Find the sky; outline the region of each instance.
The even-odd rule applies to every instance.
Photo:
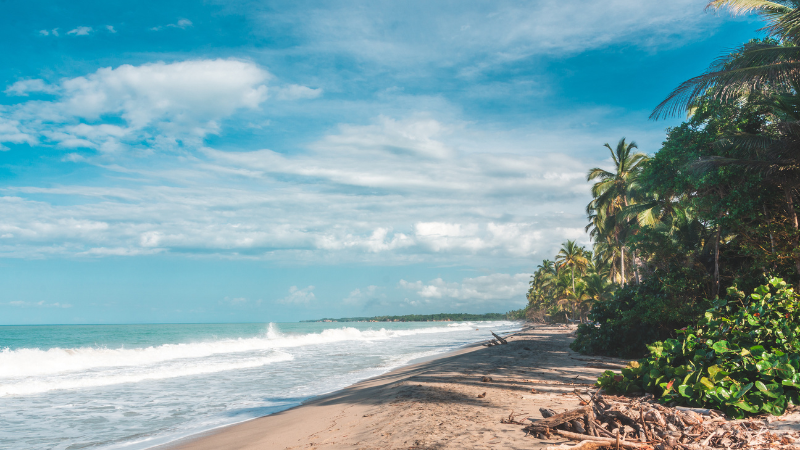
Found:
[[[703,71],[716,56],[760,34],[756,19],[706,11],[704,0],[374,1],[136,1],[0,1],[0,251],[0,324],[202,322],[280,322],[336,317],[453,312],[502,312],[523,307],[531,273],[569,238],[587,246],[585,207],[590,198],[586,174],[591,167],[611,167],[604,145],[626,137],[650,155],[659,149],[667,128],[681,120],[648,121],[650,110],[681,82]]]

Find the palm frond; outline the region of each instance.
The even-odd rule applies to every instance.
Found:
[[[782,3],[762,0],[713,0],[706,5],[706,9],[714,9],[718,10],[722,8],[728,8],[733,15],[742,15],[755,12],[770,16],[774,15],[778,16],[792,11],[792,8]]]
[[[800,61],[790,61],[752,67],[706,73],[686,81],[670,93],[668,97],[657,106],[651,114],[649,118],[656,120],[676,115],[679,111],[688,111],[690,107],[701,95],[708,94],[711,99],[725,102],[756,91],[764,90],[768,88],[790,92],[792,87],[800,78]],[[800,56],[800,48],[797,48],[798,54]]]

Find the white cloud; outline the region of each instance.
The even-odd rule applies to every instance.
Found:
[[[241,110],[256,109],[267,99],[267,81],[271,76],[267,71],[248,61],[216,59],[183,61],[169,64],[161,62],[137,66],[125,65],[115,68],[102,68],[89,75],[64,80],[57,84],[48,84],[41,80],[21,80],[8,87],[5,93],[15,95],[27,95],[32,92],[52,93],[58,97],[56,101],[33,101],[11,106],[0,112],[0,119],[15,120],[26,135],[41,135],[45,140],[65,148],[89,148],[107,152],[115,152],[130,146],[138,146],[148,151],[161,148],[177,148],[183,142],[199,144],[203,136],[218,132],[221,120]],[[114,124],[104,123],[109,117],[118,119]]]
[[[290,22],[301,31],[309,47],[324,53],[339,52],[356,56],[360,60],[390,66],[397,70],[419,71],[421,66],[460,67],[459,74],[467,76],[488,69],[497,69],[497,65],[537,55],[571,55],[616,44],[634,45],[648,48],[673,46],[707,34],[723,21],[703,12],[702,4],[694,0],[676,0],[669,2],[644,2],[637,0],[612,0],[604,2],[585,0],[566,2],[555,0],[541,0],[530,2],[500,0],[440,4],[418,1],[394,5],[382,3],[370,8],[359,4],[336,3],[336,7],[303,8],[302,12],[263,12],[254,15],[263,23]],[[425,14],[409,13],[424,10]]]
[[[190,20],[186,19],[179,19],[176,23],[153,27],[151,30],[156,31],[166,28],[176,28],[185,29],[189,27],[193,26],[193,24]]]
[[[63,309],[70,308],[74,305],[67,303],[62,303],[58,302],[48,303],[44,301],[35,302],[19,301],[10,301],[5,303],[6,305],[25,308],[33,307],[38,308],[61,308]]]
[[[110,25],[106,25],[106,29],[112,34],[117,33],[117,32],[114,27],[115,26]]]
[[[425,299],[452,299],[466,301],[482,301],[524,298],[528,289],[531,274],[525,273],[520,273],[513,275],[497,273],[490,275],[464,279],[460,282],[445,282],[441,277],[425,283],[421,281],[410,282],[401,279],[398,286],[403,289],[415,291],[417,295]]]
[[[30,145],[36,144],[36,139],[32,136],[21,131],[19,121],[13,120],[8,120],[0,116],[0,143],[13,143],[17,144],[22,143],[26,143]],[[0,150],[7,149],[0,144]]]
[[[276,258],[320,263],[346,261],[477,263],[529,264],[536,254],[551,254],[566,237],[585,239],[583,209],[589,197],[584,172],[590,164],[554,151],[540,155],[526,153],[527,133],[516,143],[507,140],[499,149],[497,135],[478,135],[459,124],[444,123],[425,117],[398,119],[379,118],[371,125],[345,125],[309,146],[309,150],[288,155],[266,150],[246,152],[220,151],[206,148],[199,155],[152,155],[143,166],[129,159],[99,167],[121,181],[118,186],[5,187],[0,194],[0,235],[13,235],[15,239],[0,239],[0,255],[38,257],[53,255],[131,255],[163,252],[220,255],[243,258]],[[105,141],[123,141],[134,134],[129,126],[76,124],[62,127],[61,145],[91,145]],[[65,158],[77,162],[92,162],[92,158],[69,153]],[[494,153],[480,152],[492,141]],[[398,135],[396,145],[386,144]]]
[[[276,96],[279,100],[311,99],[319,97],[323,91],[321,88],[311,88],[300,85],[292,84],[287,86],[275,88]]]
[[[315,286],[311,285],[304,288],[300,289],[295,286],[291,286],[289,290],[289,294],[285,297],[278,300],[279,303],[288,304],[307,304],[316,298],[313,292]]]
[[[344,304],[349,305],[353,305],[355,304],[362,305],[366,303],[383,302],[387,297],[382,288],[374,285],[371,285],[363,289],[359,288],[353,290],[349,294],[343,301]]]
[[[223,303],[233,306],[239,306],[248,303],[248,299],[243,297],[227,297],[227,296],[223,299]]]
[[[84,26],[80,26],[76,28],[67,32],[67,34],[71,35],[82,36],[88,35],[94,30],[90,27]]]
[[[38,79],[28,79],[24,80],[20,80],[7,87],[4,92],[8,95],[23,96],[27,96],[32,92],[53,93],[57,91],[56,87],[45,83],[44,80]]]

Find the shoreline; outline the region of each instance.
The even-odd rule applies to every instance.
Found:
[[[142,450],[164,450],[179,449],[185,444],[215,433],[225,429],[272,416],[303,407],[316,401],[322,401],[327,397],[336,395],[341,392],[380,377],[388,376],[394,373],[413,366],[430,362],[464,353],[485,345],[494,338],[490,335],[485,340],[463,345],[437,354],[419,357],[410,360],[397,367],[391,368],[384,373],[376,376],[371,376],[344,387],[312,396],[293,406],[261,416],[249,418],[242,421],[220,425],[146,448]],[[521,330],[500,336],[507,338],[515,335],[523,331],[526,325],[523,321]]]
[[[568,409],[578,406],[579,399],[568,393],[577,388],[587,388],[604,370],[621,368],[625,362],[614,358],[584,357],[568,349],[574,327],[523,324],[522,330],[504,336],[510,344],[485,347],[485,340],[441,354],[415,361],[336,391],[314,397],[288,409],[234,424],[222,426],[152,447],[156,450],[343,448],[381,449],[398,448],[518,448],[566,442],[557,440],[536,443],[537,439],[526,437],[520,426],[499,423],[513,410],[522,417],[541,418],[538,408]],[[492,382],[481,382],[483,376],[492,376]]]

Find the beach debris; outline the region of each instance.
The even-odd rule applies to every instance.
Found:
[[[483,393],[478,395],[477,398],[485,398],[486,394],[486,392]]]
[[[515,412],[512,410],[509,415],[508,418],[505,418],[501,419],[501,423],[506,424],[525,425],[525,423],[514,420]]]
[[[490,377],[488,376],[484,376],[481,378],[481,382],[490,382],[494,380]]]
[[[504,344],[508,344],[508,342],[503,338],[499,336],[492,331],[490,331],[490,332],[499,343]]]
[[[651,395],[634,398],[602,395],[599,390],[592,394],[585,392],[587,399],[574,392],[586,406],[560,413],[548,408],[540,408],[543,419],[528,418],[531,422],[522,429],[540,439],[565,438],[579,442],[578,445],[564,445],[547,447],[552,450],[629,449],[672,450],[711,450],[715,448],[736,449],[800,449],[800,432],[793,430],[777,430],[771,427],[771,417],[760,416],[739,420],[730,420],[721,411],[700,408],[670,407],[659,404]],[[792,406],[791,410],[796,411],[800,409]]]

